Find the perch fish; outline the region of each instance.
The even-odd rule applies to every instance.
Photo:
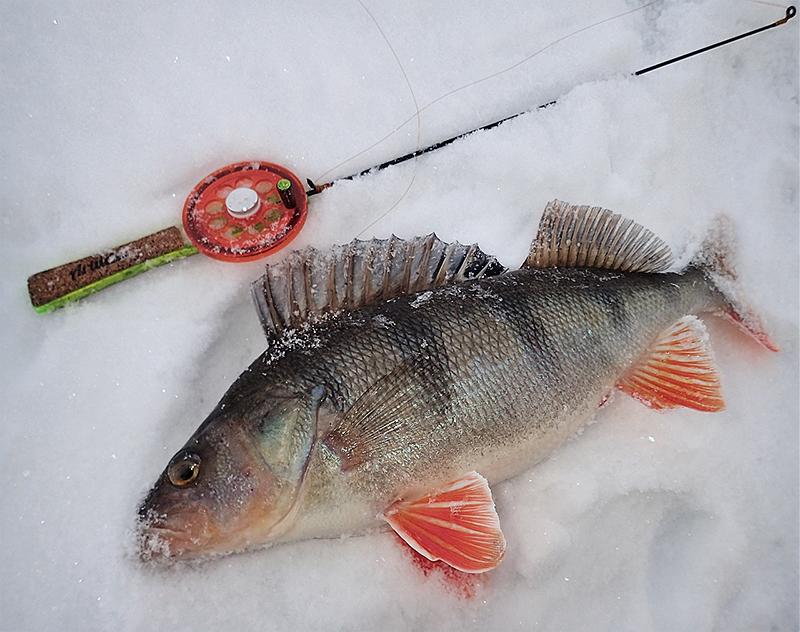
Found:
[[[714,313],[731,319],[768,349],[777,350],[752,310],[741,299],[732,262],[731,229],[722,218],[714,225],[696,258],[680,273],[668,272],[674,261],[667,245],[647,229],[604,208],[571,205],[555,200],[547,205],[527,259],[520,269],[508,270],[477,247],[443,243],[433,235],[406,241],[400,239],[356,241],[324,253],[311,249],[293,253],[253,284],[253,294],[268,340],[267,350],[236,380],[213,411],[169,463],[139,508],[139,544],[143,558],[190,559],[236,552],[280,542],[363,533],[387,525],[420,554],[468,573],[486,572],[500,564],[506,545],[489,486],[529,469],[581,429],[616,388],[654,409],[685,407],[713,413],[725,407],[705,328],[696,314]]]

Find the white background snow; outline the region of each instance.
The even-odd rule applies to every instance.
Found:
[[[197,257],[142,275],[55,314],[35,315],[27,300],[27,275],[177,223],[184,196],[204,175],[229,162],[259,158],[285,164],[302,177],[318,178],[334,165],[381,138],[416,112],[407,84],[374,23],[359,2],[169,2],[132,4],[52,1],[3,3],[0,9],[1,354],[2,416],[0,423],[0,626],[2,630],[629,630],[796,630],[798,626],[798,21],[638,79],[628,72],[780,18],[783,5],[732,0],[662,1],[559,42],[511,71],[445,98],[422,111],[420,137],[423,145],[555,98],[559,103],[405,165],[336,186],[315,199],[297,247],[348,241],[410,191],[362,237],[435,233],[448,240],[476,241],[508,265],[519,265],[548,199],[603,205],[639,220],[681,252],[691,247],[716,211],[732,215],[740,233],[740,275],[783,352],[772,355],[724,324],[709,322],[729,409],[714,416],[681,410],[659,414],[619,395],[585,432],[546,462],[494,490],[509,546],[504,564],[483,582],[475,599],[464,599],[414,567],[396,540],[387,535],[293,544],[193,567],[153,570],[131,556],[131,531],[138,502],[162,468],[263,344],[247,290],[263,264],[230,265]],[[461,86],[506,68],[573,31],[639,6],[636,2],[365,2],[396,50],[420,107]],[[370,152],[322,177],[342,176],[416,148],[418,128],[413,120]]]

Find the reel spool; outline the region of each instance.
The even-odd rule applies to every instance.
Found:
[[[242,262],[256,260],[278,251],[292,241],[303,227],[307,215],[308,199],[300,180],[288,169],[269,162],[241,162],[226,166],[212,173],[195,186],[185,201],[182,215],[183,227],[187,237],[200,252],[214,259],[230,262]]]

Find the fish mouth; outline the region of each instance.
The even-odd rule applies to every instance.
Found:
[[[137,531],[137,536],[139,556],[142,561],[166,561],[179,559],[192,559],[200,557],[209,550],[215,539],[216,531],[211,523],[208,512],[201,507],[188,512],[177,512],[169,516],[149,514],[140,520]]]
[[[269,520],[265,525],[261,511],[263,505],[255,500],[231,523],[218,524],[214,519],[213,511],[202,505],[198,505],[179,509],[171,508],[168,513],[159,513],[151,508],[142,507],[136,533],[139,559],[143,562],[152,562],[168,564],[183,561],[200,561],[224,555],[266,546],[270,540],[290,527],[298,506],[296,497],[288,510],[276,520]]]
[[[243,520],[233,528],[220,528],[214,524],[205,508],[196,508],[189,512],[166,515],[156,515],[152,512],[139,520],[136,536],[139,561],[166,564],[207,560],[224,555],[265,547],[290,528],[301,504],[297,497],[285,514],[267,528],[245,515]]]

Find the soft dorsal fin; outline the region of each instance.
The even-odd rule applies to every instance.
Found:
[[[652,409],[684,407],[706,412],[717,412],[724,409],[724,401],[721,394],[719,378],[711,356],[706,329],[702,322],[694,316],[685,316],[662,333],[648,351],[623,377],[617,387]]]
[[[673,262],[672,254],[668,246],[651,231],[609,210],[598,207],[576,206],[557,200],[548,203],[541,218],[537,235],[532,243],[529,255],[523,266],[538,268],[563,267],[572,268],[579,267],[634,272],[660,272],[669,268]]]
[[[468,573],[481,573],[493,569],[501,562],[506,545],[488,483],[484,477],[474,471],[421,497],[397,500],[380,516],[388,522],[398,535],[416,551],[431,561],[441,560],[456,569]]]
[[[456,283],[469,279],[497,275],[505,270],[494,258],[482,252],[477,245],[448,244],[431,234],[405,241],[394,236],[387,240],[353,241],[345,245],[334,246],[330,251],[322,252],[312,247],[291,253],[279,263],[267,265],[265,274],[252,285],[251,291],[265,332],[270,339],[285,329],[297,327],[311,318],[343,309],[356,309],[373,302]]]

